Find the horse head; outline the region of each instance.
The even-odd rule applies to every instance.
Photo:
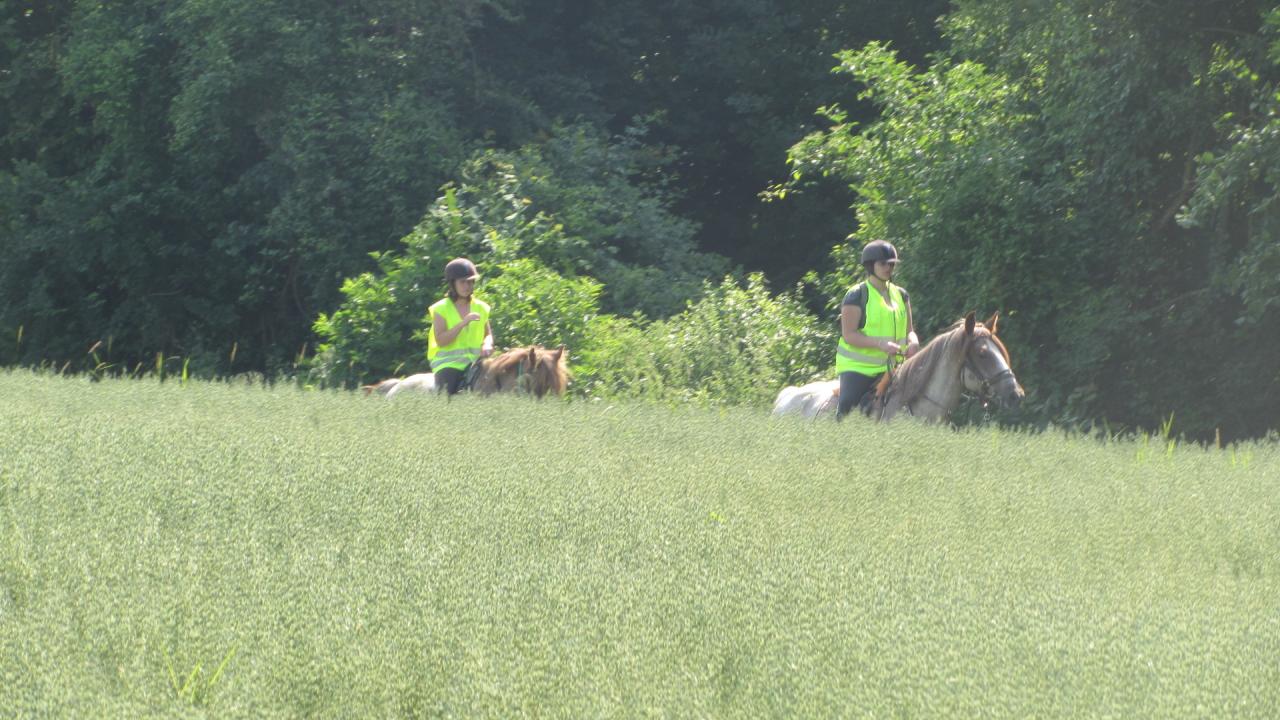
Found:
[[[508,350],[497,357],[481,359],[472,388],[483,394],[498,392],[528,392],[540,398],[549,392],[562,396],[566,388],[569,376],[567,365],[567,351],[563,345],[555,351],[548,350],[539,344]]]
[[[994,400],[1001,408],[1017,408],[1026,395],[1011,368],[1011,361],[1007,349],[997,336],[999,317],[998,310],[984,323],[978,324],[972,311],[964,318],[966,342],[965,361],[961,373],[965,388],[978,395],[984,403]]]
[[[531,347],[532,360],[529,384],[532,392],[539,398],[550,392],[556,395],[563,395],[567,387],[569,376],[567,365],[568,357],[566,346],[561,344],[555,351],[545,349],[541,345]]]

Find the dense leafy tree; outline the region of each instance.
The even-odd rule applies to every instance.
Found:
[[[1153,16],[1149,4],[1135,2],[958,2],[945,27],[952,51],[920,72],[877,45],[843,56],[843,68],[868,85],[868,95],[884,109],[883,119],[863,131],[843,123],[796,146],[793,159],[800,172],[830,171],[848,179],[860,197],[861,240],[884,235],[902,244],[908,260],[903,269],[926,325],[934,327],[975,306],[1006,310],[1008,334],[1031,394],[1031,417],[1069,423],[1101,420],[1150,427],[1173,412],[1184,431],[1210,438],[1219,426],[1228,436],[1259,433],[1275,422],[1274,367],[1261,358],[1275,355],[1275,335],[1245,321],[1243,287],[1222,282],[1224,263],[1235,266],[1239,251],[1228,238],[1179,226],[1175,216],[1196,188],[1195,158],[1218,141],[1221,114],[1234,108],[1210,77],[1224,66],[1221,58],[1258,30],[1261,8],[1248,2],[1221,8],[1181,2]],[[836,281],[847,282],[852,274],[848,263]]]
[[[1217,128],[1226,135],[1221,145],[1200,155],[1194,193],[1182,218],[1184,226],[1204,229],[1220,241],[1220,247],[1213,251],[1218,278],[1231,291],[1239,293],[1243,306],[1239,321],[1258,331],[1272,331],[1280,307],[1280,100],[1280,7],[1268,12],[1265,29],[1268,42],[1264,47],[1220,48],[1205,76],[1228,102],[1222,109]]]
[[[694,251],[691,224],[669,213],[667,191],[655,181],[653,149],[624,138],[611,143],[587,126],[563,127],[539,145],[531,145],[514,152],[482,151],[463,167],[458,185],[450,185],[404,242],[404,254],[377,254],[380,270],[359,275],[343,284],[344,304],[331,315],[322,315],[315,327],[324,341],[317,366],[320,376],[330,382],[350,382],[421,365],[423,344],[408,341],[423,336],[426,308],[443,294],[442,267],[452,257],[469,256],[489,278],[477,293],[495,302],[494,330],[500,344],[508,346],[537,342],[580,349],[587,336],[586,326],[601,310],[667,315],[676,312],[702,288],[702,278],[727,271],[724,259]]]
[[[719,0],[715,3],[488,0],[387,0],[320,6],[289,0],[147,0],[137,3],[13,2],[0,11],[0,185],[5,263],[0,272],[0,329],[25,331],[24,362],[73,356],[100,337],[116,337],[115,348],[146,357],[157,351],[201,358],[225,371],[228,348],[238,346],[236,369],[267,369],[293,357],[307,337],[307,318],[335,307],[340,279],[369,269],[368,253],[392,247],[478,144],[514,149],[540,137],[560,119],[581,119],[615,134],[646,126],[642,143],[673,155],[661,163],[671,202],[690,222],[669,238],[675,248],[693,241],[779,275],[801,275],[819,250],[848,231],[835,209],[848,201],[830,189],[815,188],[800,201],[761,207],[755,195],[782,172],[783,148],[814,125],[813,98],[840,90],[827,73],[833,49],[886,32],[923,54],[943,3],[892,5],[832,0],[799,6],[774,0]],[[609,220],[617,262],[602,299],[607,308],[673,312],[702,277],[719,277],[721,268],[689,266],[695,281],[655,304],[644,290],[678,264],[640,208],[627,229]]]
[[[318,6],[312,3],[221,0],[153,1],[133,3],[10,3],[3,22],[3,114],[0,200],[5,226],[0,291],[0,326],[23,326],[28,340],[24,361],[68,356],[99,338],[114,336],[116,348],[143,356],[160,350],[216,362],[237,342],[241,367],[268,367],[294,355],[315,312],[330,306],[340,280],[405,231],[464,156],[471,133],[461,119],[484,108],[471,91],[474,73],[468,33],[498,2],[379,2]]]
[[[856,273],[848,231],[899,241],[922,329],[936,329],[969,308],[1005,310],[1007,334],[1033,399],[1024,418],[1039,422],[1153,424],[1175,412],[1178,430],[1256,435],[1277,424],[1280,257],[1276,236],[1280,16],[1272,2],[1173,0],[931,0],[901,4],[860,0],[379,0],[319,5],[292,0],[141,0],[129,3],[29,0],[0,6],[0,363],[72,359],[103,338],[109,363],[183,355],[197,372],[287,371],[318,330],[326,346],[318,366],[342,383],[420,362],[422,313],[439,291],[439,268],[452,254],[475,254],[512,312],[507,340],[569,338],[593,387],[628,393],[621,378],[654,371],[654,396],[742,397],[715,377],[791,377],[804,372],[686,366],[678,351],[624,364],[614,350],[661,346],[669,322],[720,328],[766,332],[717,320],[716,303],[790,312],[812,285],[775,297],[755,284],[714,286],[733,264],[766,271],[780,287],[813,270],[826,274],[820,294],[834,299]],[[760,191],[795,171],[795,177],[761,204]],[[702,344],[703,334],[683,331],[675,348]],[[551,298],[542,306],[520,289],[527,286]],[[804,345],[808,330],[780,334]]]
[[[825,260],[825,249],[851,232],[844,212],[850,200],[837,183],[812,182],[783,202],[760,204],[758,194],[786,175],[785,149],[823,122],[813,112],[820,103],[855,98],[848,86],[830,73],[833,53],[878,38],[891,38],[907,57],[922,58],[937,46],[936,19],[946,11],[946,0],[904,3],[869,0],[540,0],[523,4],[520,23],[495,23],[477,42],[479,60],[490,76],[506,78],[505,91],[523,90],[531,101],[485,122],[497,124],[496,132],[516,132],[545,121],[539,113],[560,113],[569,118],[580,117],[619,133],[637,118],[647,119],[651,139],[681,152],[669,169],[682,191],[675,211],[699,224],[698,245],[788,285]],[[875,108],[859,104],[849,110],[862,119],[873,119]]]

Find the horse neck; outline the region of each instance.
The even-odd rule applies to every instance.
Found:
[[[472,382],[472,388],[482,393],[487,393],[500,390],[501,376],[504,371],[498,358],[489,357],[477,360],[477,370]]]
[[[904,393],[909,404],[923,397],[929,401],[921,404],[920,410],[927,412],[936,409],[940,415],[948,413],[958,405],[961,393],[961,370],[964,364],[967,341],[963,326],[934,339],[914,359],[910,368],[904,363]]]
[[[486,378],[486,383],[481,389],[486,392],[497,391],[516,391],[529,390],[533,379],[531,375],[536,368],[526,365],[526,349],[515,349],[495,358],[488,358],[482,369],[482,373]]]

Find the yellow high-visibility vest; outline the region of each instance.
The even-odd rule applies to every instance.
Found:
[[[898,287],[892,284],[888,285],[890,295],[888,303],[869,281],[866,285],[867,295],[866,316],[862,332],[873,339],[895,341],[905,350],[909,328],[906,304]],[[852,371],[871,376],[877,375],[887,370],[889,359],[887,353],[875,348],[854,347],[846,342],[842,335],[839,341],[836,354],[836,373]]]
[[[453,328],[463,320],[452,300],[446,297],[429,307],[430,328],[428,335],[428,359],[432,372],[445,368],[456,368],[463,371],[480,357],[490,312],[490,305],[473,297],[471,301],[471,311],[480,315],[480,320],[474,321],[465,327],[449,345],[438,346],[434,330],[434,320],[437,315],[443,317],[447,328]]]

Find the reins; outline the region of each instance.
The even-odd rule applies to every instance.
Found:
[[[482,373],[488,373],[493,371],[488,366],[495,358],[489,357],[479,359],[469,367],[462,382],[461,389],[472,390]],[[517,392],[531,392],[525,379],[526,372],[525,367],[525,359],[521,358],[515,365],[515,387]]]
[[[529,382],[522,382],[525,374],[524,361],[522,358],[521,361],[517,363],[515,375],[516,385],[517,392],[521,392],[528,393],[532,391],[528,388]]]
[[[962,367],[962,373],[967,371],[976,376],[980,383],[978,394],[979,399],[985,404],[991,400],[993,388],[998,383],[1007,378],[1013,378],[1014,374],[1011,368],[1007,367],[990,377],[983,377],[982,373],[972,366],[971,360],[966,356],[965,364]],[[962,385],[964,384],[962,376]]]
[[[978,392],[979,399],[985,404],[991,401],[993,387],[1006,378],[1014,377],[1013,371],[1007,367],[990,377],[985,377],[973,364],[966,349],[964,363],[961,367],[961,385],[965,386],[963,374],[967,371],[976,376],[980,383],[980,388]],[[888,383],[885,387],[885,391],[876,398],[879,410],[883,410],[888,403],[899,363],[895,363],[894,356],[890,356],[886,362],[886,371],[889,377]],[[945,413],[949,412],[944,404],[929,396],[928,392],[922,390],[917,398],[927,401]],[[908,415],[914,416],[911,406],[911,402],[905,402],[902,407]]]

